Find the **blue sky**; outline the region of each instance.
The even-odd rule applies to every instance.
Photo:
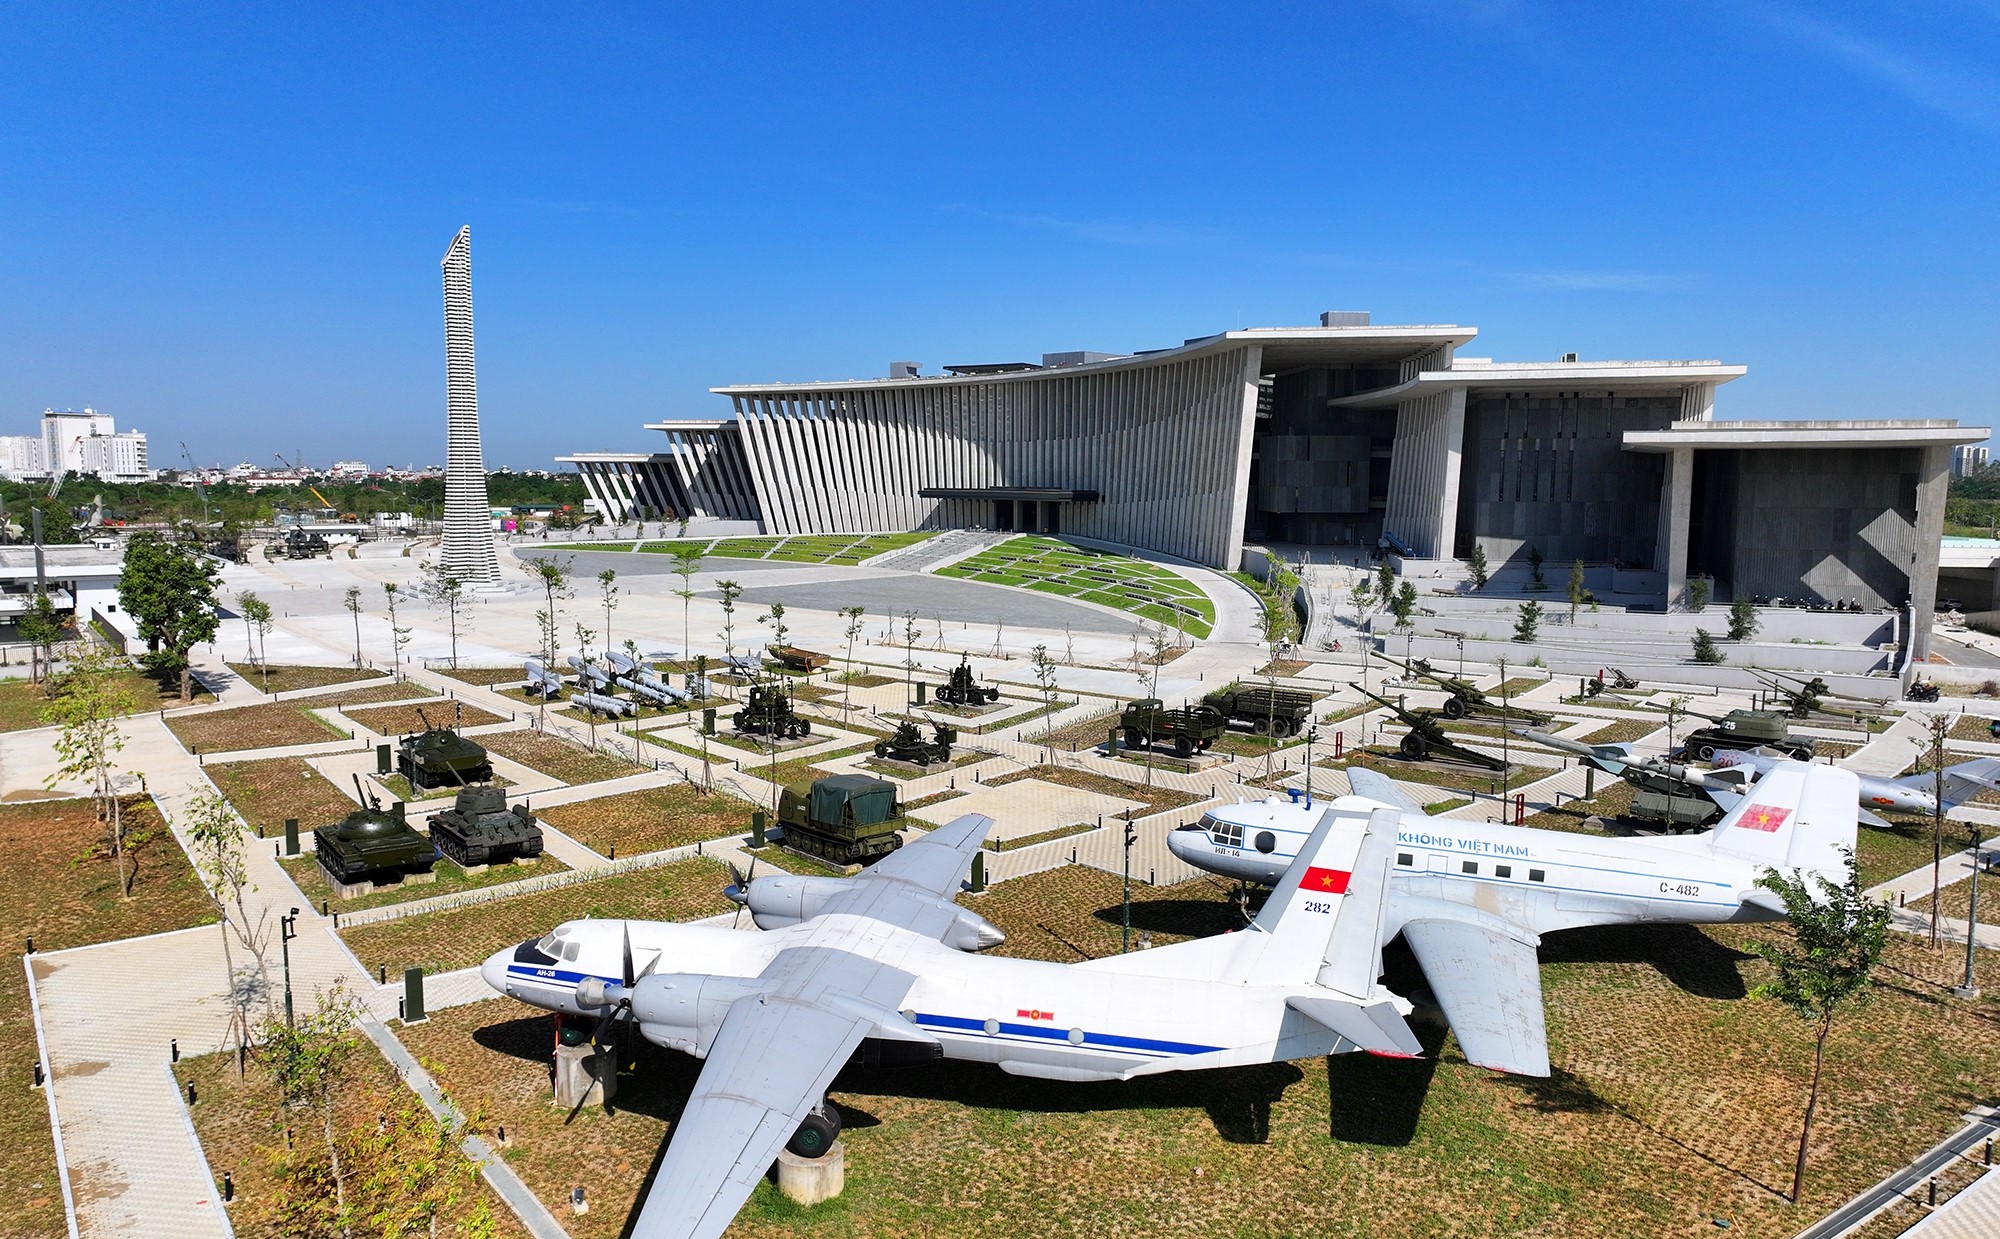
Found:
[[[1483,328],[1468,353],[1501,357],[1716,357],[1751,368],[1720,394],[1722,416],[1941,416],[1993,420],[2000,145],[2000,1],[1884,5],[1703,0],[1663,4],[1356,3],[1291,5],[445,6],[12,6],[0,45],[0,432],[28,432],[42,407],[93,405],[153,435],[155,462],[269,460],[273,452],[410,464],[442,459],[445,405],[438,261],[457,226],[472,224],[482,415],[489,461],[528,468],[568,450],[650,450],[642,421],[726,413],[712,384],[879,375],[893,358],[943,363],[1037,358],[1043,351],[1144,349],[1235,326],[1311,323],[1320,309],[1369,309],[1377,322],[1458,322]]]

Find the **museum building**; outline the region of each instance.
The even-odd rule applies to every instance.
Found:
[[[1495,566],[1538,552],[1551,563],[1610,564],[1678,599],[1690,573],[1714,577],[1717,598],[1757,594],[1931,607],[1952,450],[1988,436],[1949,419],[1716,421],[1716,393],[1746,368],[1710,360],[1501,362],[1458,355],[1477,329],[1450,325],[1372,325],[1366,312],[1327,312],[1318,326],[1237,329],[1135,354],[1053,353],[1040,361],[946,366],[940,376],[894,362],[889,378],[715,387],[734,409],[729,419],[648,424],[667,439],[664,452],[572,454],[599,509],[615,520],[672,514],[754,521],[768,534],[970,528],[1077,535],[1233,570],[1248,544],[1302,548],[1386,545],[1408,561],[1467,557],[1478,544]]]

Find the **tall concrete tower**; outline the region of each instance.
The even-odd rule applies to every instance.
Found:
[[[442,261],[446,335],[448,432],[444,529],[440,565],[458,577],[467,587],[496,586],[500,580],[478,424],[470,269],[470,230],[468,225],[458,232]]]

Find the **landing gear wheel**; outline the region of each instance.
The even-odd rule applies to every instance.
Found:
[[[1191,738],[1184,735],[1176,738],[1174,742],[1174,752],[1176,756],[1184,759],[1190,757],[1195,750],[1195,743]]]
[[[1446,718],[1455,720],[1463,718],[1466,714],[1466,706],[1464,700],[1456,695],[1447,698],[1440,710]]]
[[[1791,754],[1794,759],[1799,761],[1810,762],[1813,758],[1813,754],[1812,750],[1802,747],[1792,749]]]
[[[1125,728],[1123,735],[1124,745],[1129,750],[1136,750],[1147,746],[1145,737],[1137,728]]]
[[[1419,761],[1424,760],[1428,754],[1428,747],[1423,737],[1413,733],[1407,733],[1402,739],[1399,745],[1399,753],[1407,759]]]
[[[826,1156],[838,1139],[843,1127],[839,1110],[828,1100],[816,1109],[808,1113],[786,1145],[787,1150],[797,1156],[814,1159]]]

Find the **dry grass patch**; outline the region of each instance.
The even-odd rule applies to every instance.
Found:
[[[1145,807],[1139,811],[1129,811],[1118,816],[1140,816],[1197,803],[1207,797],[1158,786],[1149,788],[1094,772],[1042,764],[987,780],[988,785],[998,786],[1024,779],[1032,779],[1140,803]]]
[[[2000,720],[1990,716],[1971,714],[1962,714],[1955,719],[1948,733],[1948,738],[1954,740],[1992,742],[1997,738],[1992,730],[1994,724]]]
[[[1350,751],[1341,758],[1315,762],[1318,767],[1329,769],[1345,769],[1351,765],[1364,766],[1401,781],[1458,789],[1496,790],[1500,783],[1500,772],[1458,763],[1442,764],[1404,761],[1390,751],[1362,749]],[[1503,789],[1513,789],[1538,781],[1553,772],[1549,767],[1524,764],[1516,760],[1512,771],[1505,780]]]
[[[302,708],[323,709],[430,698],[438,695],[434,690],[412,681],[407,680],[312,695],[299,703]]]
[[[730,880],[725,865],[703,857],[691,859],[529,893],[506,896],[461,907],[343,929],[341,935],[370,974],[385,966],[393,973],[414,965],[433,973],[472,967],[503,947],[536,938],[563,921],[588,917],[690,921],[733,910],[734,906],[721,893]]]
[[[1313,664],[1302,660],[1281,660],[1269,661],[1255,670],[1254,675],[1262,677],[1290,678],[1297,676]]]
[[[333,911],[348,912],[475,890],[568,870],[568,866],[546,853],[530,863],[503,862],[486,867],[483,872],[469,873],[448,859],[439,857],[432,870],[434,880],[425,884],[405,880],[392,885],[378,887],[368,895],[351,899],[335,898],[318,861],[310,855],[282,859],[280,863],[299,888],[302,895],[315,906],[324,905]]]
[[[217,786],[259,837],[282,837],[283,821],[289,818],[298,820],[302,834],[344,818],[358,806],[352,797],[297,756],[210,764],[206,769]]]
[[[439,702],[416,705],[396,705],[367,709],[344,708],[343,713],[358,725],[383,736],[396,736],[423,730],[428,726],[464,728],[508,721],[504,717],[478,707],[458,702]]]
[[[721,792],[702,793],[692,786],[683,784],[638,790],[551,807],[538,813],[541,820],[602,855],[609,855],[614,847],[620,855],[633,856],[748,832],[752,805]]]
[[[519,684],[525,682],[525,673],[520,666],[495,668],[489,667],[470,668],[464,667],[455,669],[435,668],[438,673],[464,683],[485,687]]]
[[[566,784],[576,785],[608,780],[642,772],[646,769],[626,760],[588,751],[579,744],[558,735],[522,730],[484,734],[476,739],[491,754],[510,759]]]
[[[1940,893],[1939,902],[1942,916],[1963,921],[1967,917],[1971,896],[1971,879],[1965,879],[1943,887]],[[1992,875],[1982,875],[1978,914],[1978,920],[1984,924],[2000,924],[2000,884],[1995,883]],[[1928,916],[1932,902],[1931,896],[1927,894],[1920,899],[1912,899],[1908,905],[1911,909]]]
[[[49,701],[49,682],[31,683],[23,677],[0,680],[0,732],[38,728],[45,725],[41,714]],[[216,698],[196,684],[190,702],[182,703],[179,698],[177,677],[164,680],[127,665],[117,672],[118,685],[131,695],[136,710],[143,712],[189,704],[212,703]]]
[[[385,673],[374,669],[301,665],[261,665],[226,661],[225,666],[246,683],[264,692],[277,693],[316,688],[381,678]]]
[[[123,810],[129,832],[150,837],[131,845],[136,877],[131,900],[120,898],[116,865],[103,848],[93,846],[103,831],[89,800],[64,799],[0,805],[0,853],[8,857],[9,877],[0,887],[0,926],[5,926],[10,952],[20,952],[31,934],[38,950],[67,948],[210,923],[210,907],[184,857],[148,798],[131,798]],[[64,1212],[43,1093],[31,1085],[36,1042],[24,969],[11,955],[0,974],[0,1194],[8,1203],[0,1218],[0,1235],[10,1239],[40,1239],[64,1233]]]
[[[1603,744],[1632,743],[1642,739],[1659,729],[1659,724],[1653,720],[1619,719],[1593,730],[1581,738],[1581,743],[1594,745]]]
[[[231,708],[168,718],[165,725],[190,752],[207,753],[318,743],[349,738],[346,732],[289,701]]]

